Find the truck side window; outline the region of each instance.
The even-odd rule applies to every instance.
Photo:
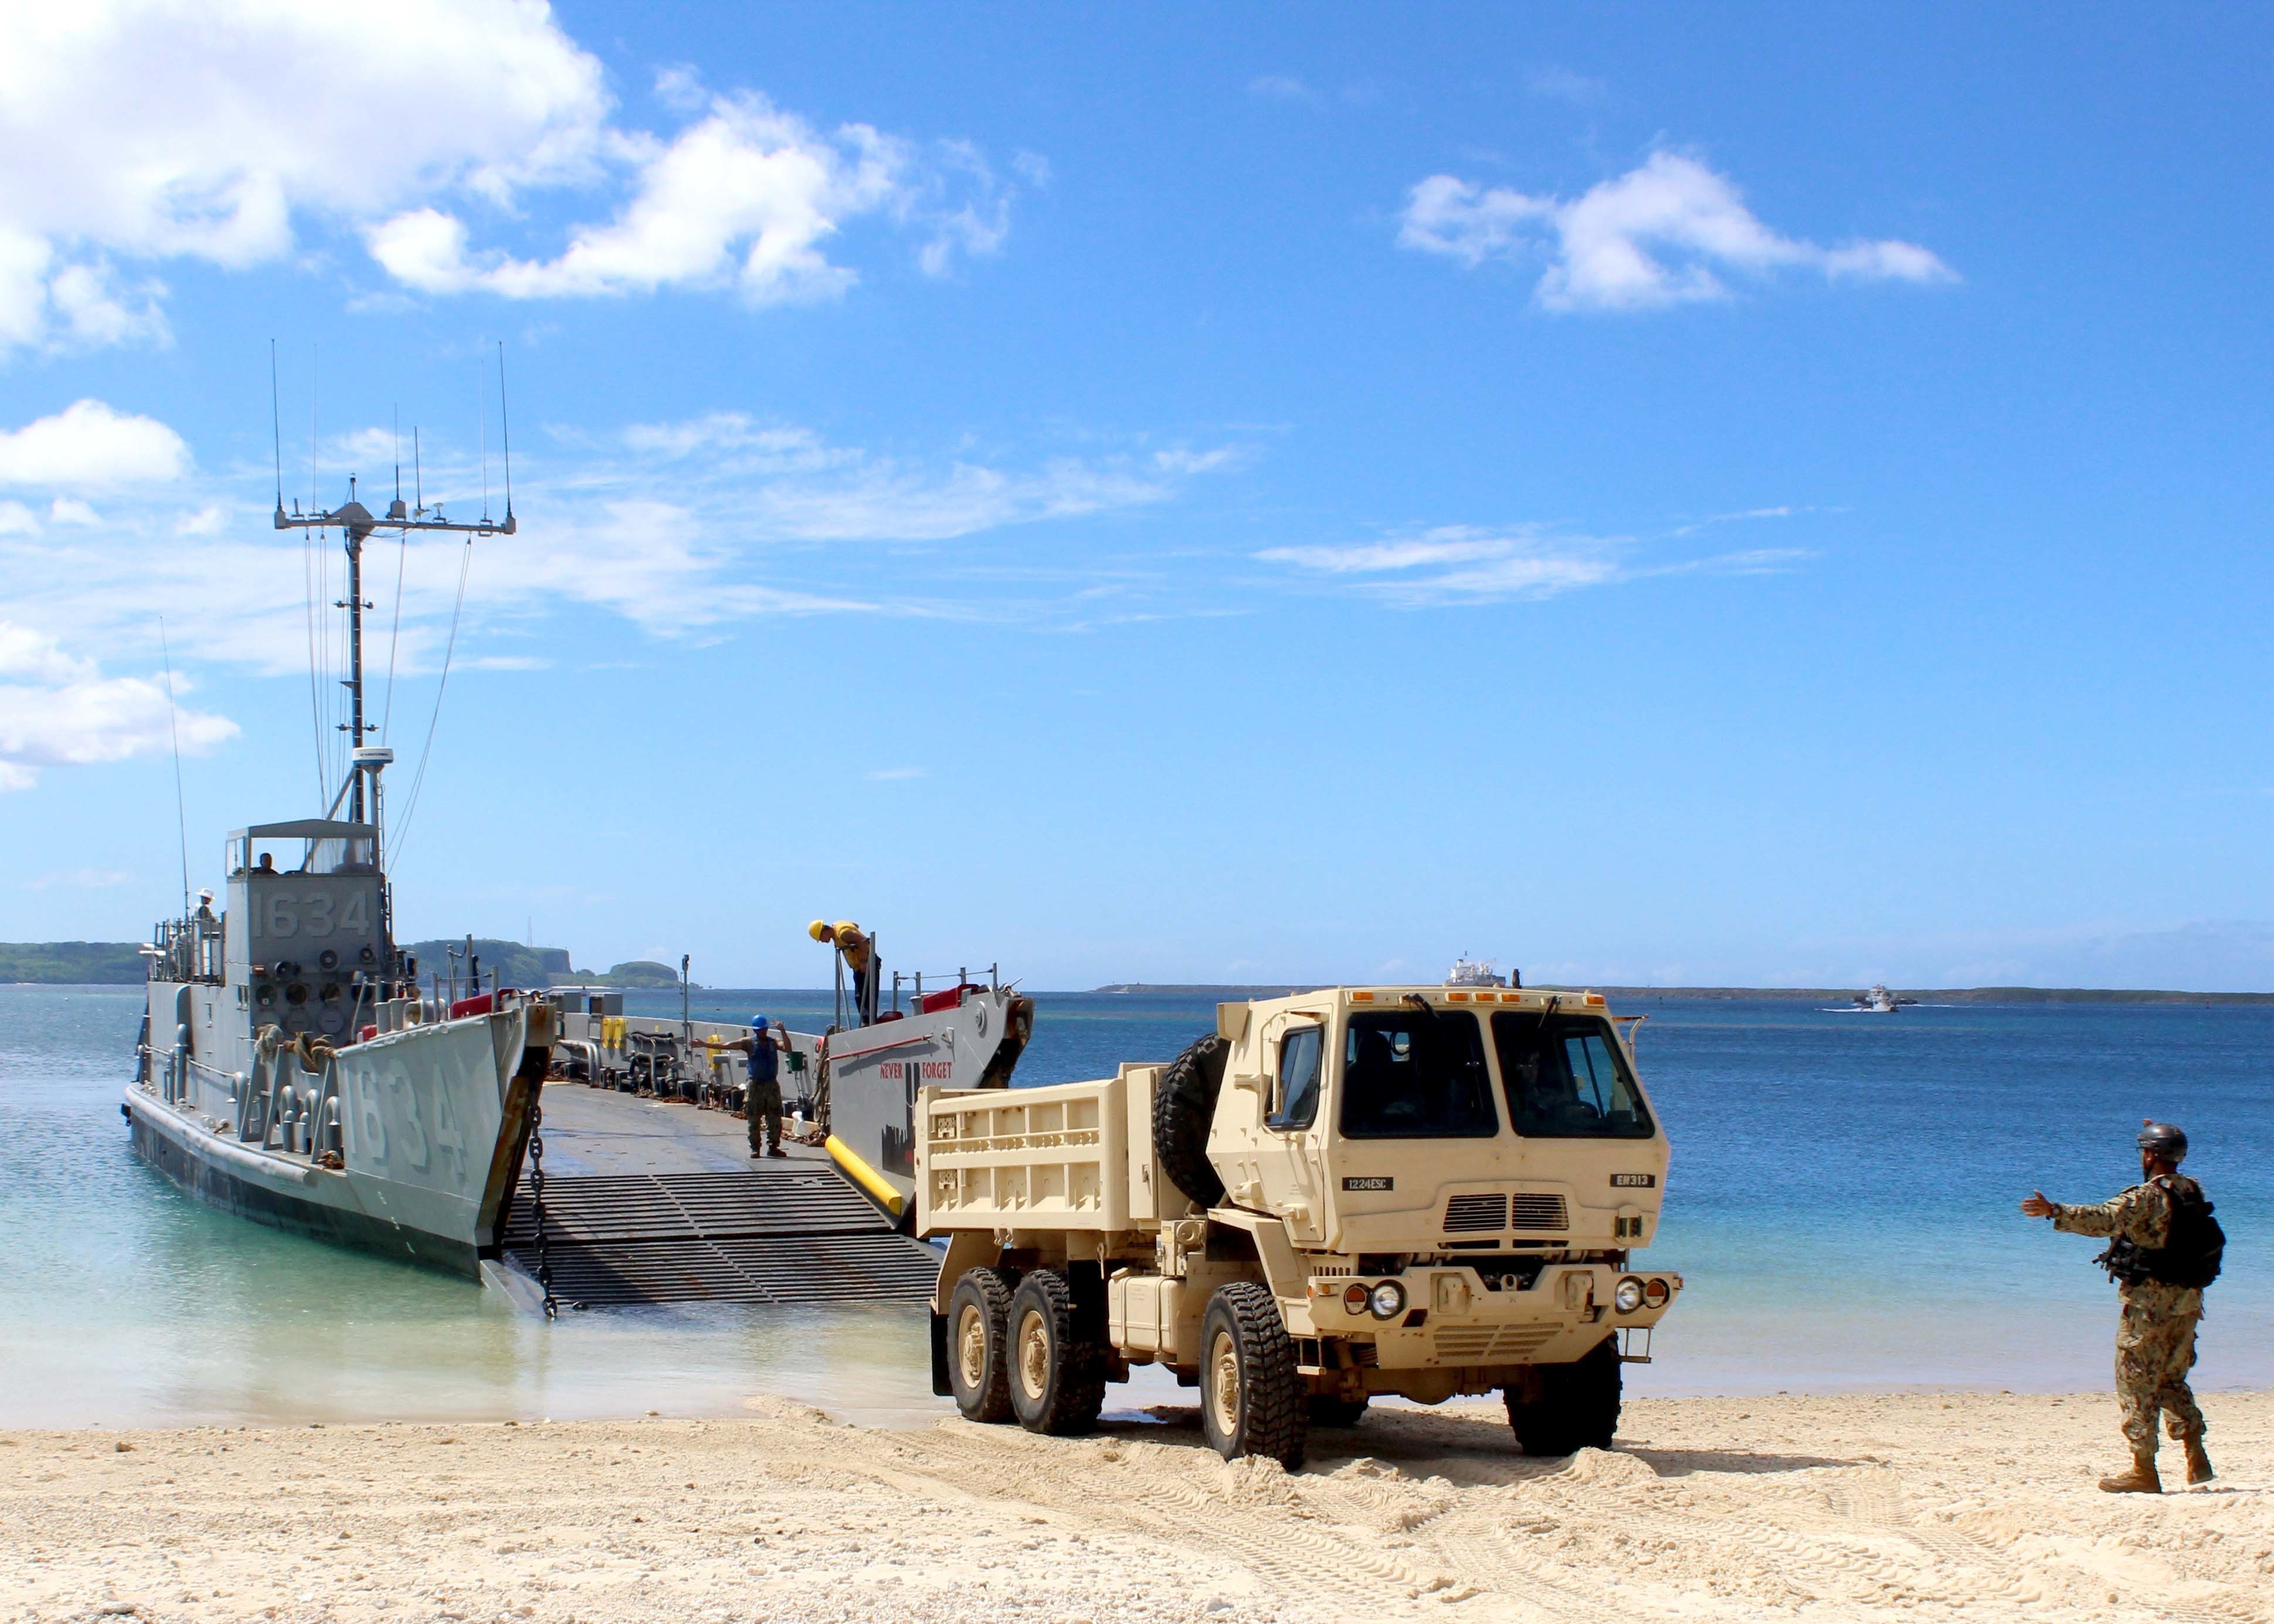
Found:
[[[1319,1100],[1321,1064],[1322,1056],[1322,1027],[1307,1024],[1287,1034],[1280,1041],[1274,1109],[1266,1117],[1266,1126],[1279,1130],[1305,1130],[1314,1124]]]

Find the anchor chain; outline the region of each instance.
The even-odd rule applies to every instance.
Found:
[[[544,1149],[541,1133],[542,1107],[531,1106],[530,1174],[536,1260],[536,1277],[543,1291],[542,1310],[548,1321],[558,1318],[559,1303],[553,1291],[543,1196],[545,1180],[543,1164]]]

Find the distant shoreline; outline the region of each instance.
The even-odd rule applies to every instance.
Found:
[[[1962,989],[1889,989],[1895,996],[1925,1004],[2080,1004],[2274,1005],[2274,992],[2204,992],[2186,990],[2007,987]],[[1856,988],[1645,987],[1602,983],[1585,987],[1537,983],[1527,990],[1593,991],[1618,1000],[1663,999],[1738,1001],[1850,1002],[1861,989]],[[1094,993],[1199,996],[1213,996],[1228,999],[1276,996],[1334,983],[1272,984],[1174,984],[1118,983],[1095,988]]]
[[[73,942],[41,944],[0,944],[0,985],[139,986],[145,979],[145,966],[137,944]],[[1954,989],[1891,988],[1895,996],[1925,1004],[2030,1004],[2274,1005],[2274,993],[2006,986]],[[1617,1000],[1763,1001],[1848,1004],[1861,988],[1658,987],[1601,983],[1585,988]],[[1297,983],[1112,983],[1087,989],[1093,995],[1141,995],[1241,999],[1279,996],[1336,983],[1314,981]],[[742,989],[697,984],[694,993],[716,996],[736,992],[804,992],[826,999],[830,989]],[[503,950],[521,951],[514,944],[476,940],[486,965],[499,963]],[[553,978],[574,985],[606,984],[608,977],[573,972]],[[676,981],[647,986],[619,982],[627,990],[677,992]],[[528,979],[514,973],[527,966],[505,965],[508,984]],[[1580,987],[1539,983],[1540,990],[1579,991]],[[1081,989],[1035,989],[1041,994],[1081,992]]]

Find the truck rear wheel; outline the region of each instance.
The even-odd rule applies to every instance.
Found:
[[[953,1289],[947,1316],[947,1363],[950,1387],[960,1411],[969,1421],[994,1424],[1010,1419],[1012,1413],[1006,1351],[1007,1325],[1014,1289],[1008,1276],[993,1267],[975,1267],[965,1272]]]
[[[1272,1293],[1262,1285],[1241,1281],[1220,1288],[1210,1299],[1203,1321],[1201,1390],[1203,1430],[1209,1444],[1229,1461],[1247,1455],[1277,1459],[1291,1471],[1302,1463],[1306,1440],[1306,1397],[1297,1366],[1296,1352]]]
[[[1220,1034],[1211,1034],[1192,1043],[1164,1069],[1155,1086],[1153,1124],[1154,1151],[1165,1174],[1178,1189],[1202,1207],[1214,1207],[1224,1199],[1224,1185],[1207,1156],[1207,1146],[1230,1046]]]
[[[1568,1365],[1537,1367],[1538,1395],[1526,1400],[1517,1387],[1502,1389],[1510,1420],[1519,1447],[1529,1456],[1564,1456],[1584,1447],[1611,1448],[1621,1409],[1622,1372],[1615,1336],[1605,1340],[1580,1359]]]
[[[1009,1320],[1009,1402],[1022,1425],[1037,1433],[1065,1435],[1085,1432],[1095,1427],[1104,1397],[1104,1348],[1085,1335],[1067,1278],[1057,1269],[1038,1269],[1025,1274],[1011,1300]]]

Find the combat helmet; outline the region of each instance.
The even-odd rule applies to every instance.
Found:
[[[2188,1140],[2184,1132],[2176,1125],[2145,1118],[2135,1142],[2142,1152],[2152,1154],[2174,1164],[2183,1160],[2188,1150]]]

